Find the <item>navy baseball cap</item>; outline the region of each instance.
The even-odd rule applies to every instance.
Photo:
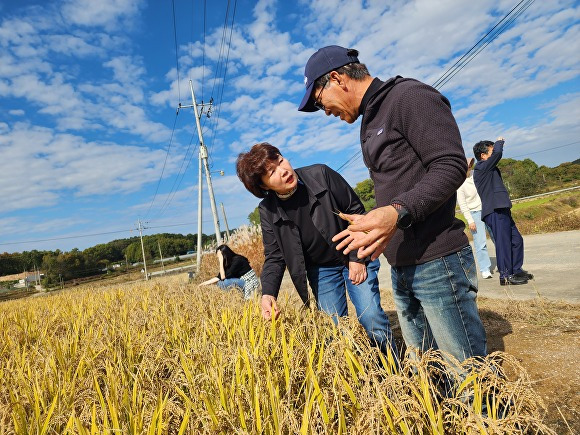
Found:
[[[350,49],[334,45],[321,48],[310,57],[305,67],[304,80],[306,92],[297,110],[305,112],[312,112],[320,110],[314,106],[311,96],[314,83],[316,80],[329,72],[351,63],[358,63],[358,51],[354,49]]]

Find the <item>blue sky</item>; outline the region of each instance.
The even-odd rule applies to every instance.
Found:
[[[202,117],[204,139],[209,150],[216,201],[224,204],[230,229],[245,223],[259,200],[246,192],[235,173],[235,156],[257,142],[268,141],[278,146],[295,167],[321,162],[337,169],[359,150],[358,123],[349,125],[321,113],[305,114],[295,110],[303,94],[303,68],[310,55],[320,46],[336,44],[358,49],[373,76],[385,79],[397,74],[432,83],[516,5],[517,1],[357,1],[353,0],[275,1],[230,0],[201,1],[84,0],[0,1],[0,253],[37,249],[80,249],[137,234],[137,219],[148,221],[145,235],[161,232],[197,233],[197,136],[192,109],[182,109],[176,117],[177,104],[192,104],[188,83],[191,78],[198,101],[214,101],[212,118]],[[536,163],[551,166],[580,158],[580,3],[563,0],[533,3],[517,20],[440,90],[450,99],[468,154],[476,141],[506,137],[505,156],[523,158],[529,154]],[[360,156],[340,172],[352,185],[368,177]],[[207,195],[204,199],[203,233],[214,233]]]

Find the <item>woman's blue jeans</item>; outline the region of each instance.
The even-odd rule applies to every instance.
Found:
[[[408,347],[424,350],[432,348],[447,352],[460,361],[473,356],[483,356],[487,354],[485,330],[479,316],[476,302],[477,288],[477,278],[476,267],[471,247],[467,246],[458,252],[418,265],[391,267],[394,300],[404,339]]]
[[[228,291],[236,287],[243,292],[244,287],[245,283],[241,278],[227,278],[223,280],[221,280],[216,283],[219,288],[223,290]]]
[[[394,356],[399,356],[393,337],[388,318],[380,303],[380,295],[378,281],[379,259],[367,264],[367,279],[359,285],[354,285],[348,277],[349,273],[348,267],[344,266],[328,267],[314,265],[307,268],[307,276],[319,309],[332,316],[334,323],[338,324],[338,318],[348,314],[346,290],[355,308],[359,321],[366,331],[371,343],[378,346],[382,352],[386,354],[389,345]]]
[[[471,231],[473,238],[474,247],[478,265],[481,273],[490,271],[491,263],[487,247],[486,227],[485,223],[481,219],[481,210],[473,211],[472,209],[471,214],[476,225],[476,232]]]

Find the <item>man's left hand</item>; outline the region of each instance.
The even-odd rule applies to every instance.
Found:
[[[365,281],[367,277],[367,272],[365,264],[358,263],[350,260],[349,265],[349,278],[354,285],[358,285]]]
[[[350,252],[358,249],[357,254],[358,258],[364,258],[370,255],[372,260],[377,259],[383,252],[397,229],[396,224],[399,215],[393,206],[378,207],[365,215],[344,215],[351,223],[347,229],[334,236],[332,240],[334,242],[342,240],[335,249],[340,250],[344,249],[343,253],[346,255]]]

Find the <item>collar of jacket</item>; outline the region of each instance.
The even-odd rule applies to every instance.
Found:
[[[380,93],[393,87],[398,79],[402,79],[403,77],[399,75],[392,77],[383,82],[380,82],[380,86],[376,86],[376,81],[374,86],[370,86],[369,88],[363,97],[364,103],[364,108],[361,100],[361,106],[359,109],[361,115],[365,116],[368,112],[374,108],[375,96]]]
[[[311,211],[313,207],[318,201],[318,197],[327,191],[326,187],[321,185],[316,179],[310,179],[308,184],[306,184],[302,181],[301,168],[298,168],[294,170],[298,176],[299,180],[298,182],[305,185],[308,194],[310,210]],[[269,193],[267,197],[269,201],[273,202],[276,206],[276,211],[273,216],[273,222],[276,223],[280,221],[290,221],[285,211],[281,205],[282,200],[281,200],[273,193]]]

